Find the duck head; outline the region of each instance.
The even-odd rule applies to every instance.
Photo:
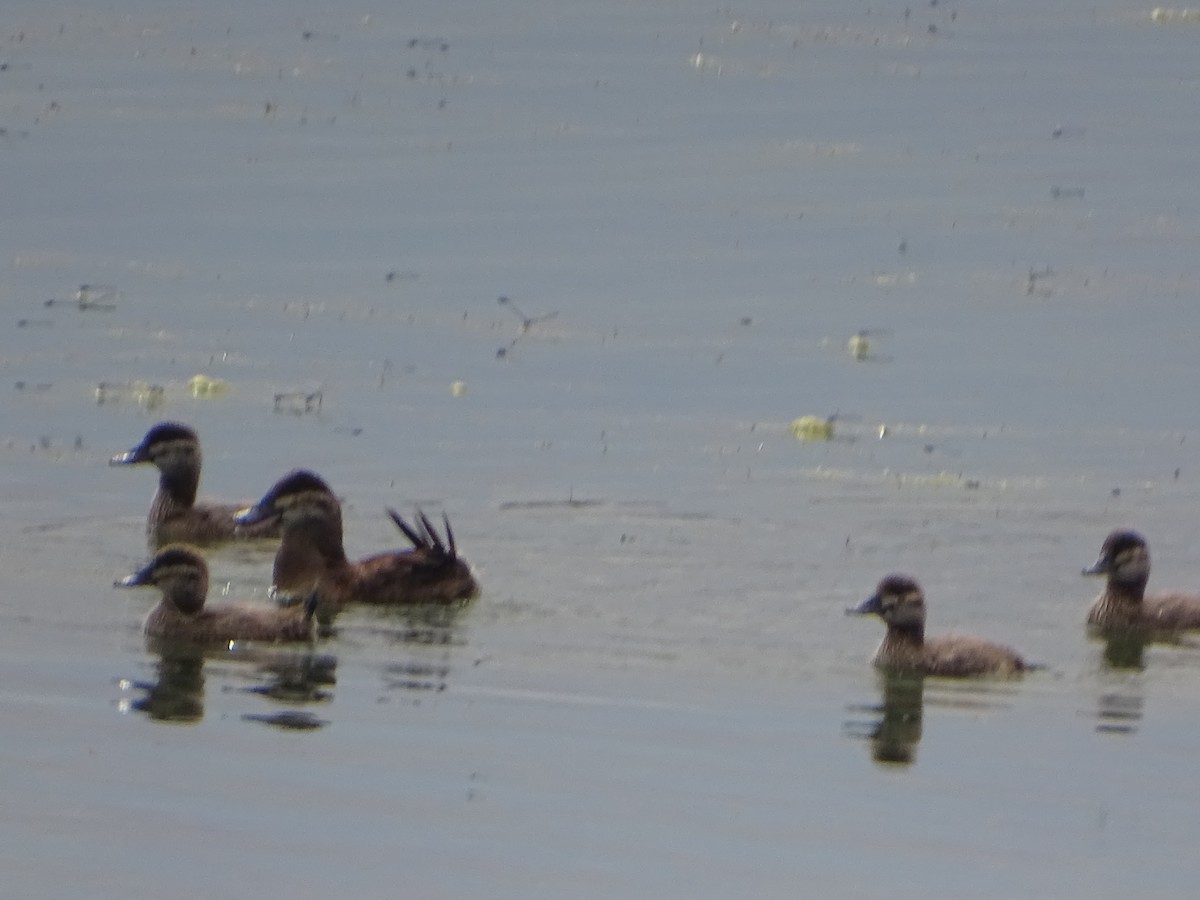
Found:
[[[208,588],[208,572],[205,560],[194,548],[179,543],[163,547],[148,564],[138,571],[116,582],[113,586],[124,587],[154,586],[160,590],[164,599],[184,613],[195,614],[203,608]]]

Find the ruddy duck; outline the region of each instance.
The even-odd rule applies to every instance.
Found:
[[[410,550],[384,552],[352,563],[344,552],[340,502],[323,480],[309,471],[297,470],[283,477],[256,505],[237,514],[237,521],[250,526],[265,522],[282,522],[283,538],[274,562],[273,587],[278,594],[304,596],[315,589],[321,596],[322,617],[338,612],[348,602],[399,605],[450,603],[473,598],[480,590],[468,564],[458,556],[453,533],[445,517],[445,541],[421,512],[412,526],[391,509],[387,513],[413,546]]]
[[[148,515],[147,532],[154,546],[181,541],[199,544],[208,544],[234,539],[252,539],[278,537],[279,529],[273,522],[254,527],[240,525],[234,521],[234,514],[244,505],[196,504],[196,499],[201,469],[201,452],[198,437],[192,429],[179,423],[163,422],[154,426],[137,446],[126,452],[112,457],[111,466],[151,463],[160,470],[159,485]]]
[[[919,585],[910,577],[891,574],[880,581],[873,595],[856,608],[847,610],[847,614],[878,614],[887,625],[887,632],[873,659],[874,666],[888,671],[947,677],[964,677],[984,675],[1009,676],[1034,668],[1010,648],[976,637],[961,635],[949,635],[926,639],[924,635],[926,612],[924,595]]]
[[[145,567],[114,584],[119,587],[154,586],[162,592],[161,602],[145,617],[144,632],[147,637],[182,642],[212,644],[241,640],[285,642],[306,641],[312,638],[316,599],[312,597],[303,610],[270,606],[227,606],[205,607],[208,588],[208,570],[205,560],[195,548],[181,544],[172,544],[162,548]]]
[[[1106,575],[1106,587],[1088,611],[1087,624],[1100,629],[1143,629],[1155,631],[1173,631],[1200,628],[1200,597],[1177,593],[1144,596],[1150,570],[1150,556],[1146,542],[1140,534],[1129,530],[1117,530],[1107,536],[1096,564],[1082,571],[1084,575]]]

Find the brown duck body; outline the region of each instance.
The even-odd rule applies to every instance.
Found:
[[[290,473],[272,488],[256,506],[239,513],[239,521],[253,523],[275,519],[282,521],[282,540],[274,563],[273,586],[278,595],[303,596],[316,589],[323,616],[338,611],[351,602],[381,605],[443,604],[471,599],[478,594],[479,586],[468,564],[458,554],[447,521],[445,542],[422,514],[412,526],[390,509],[388,514],[413,545],[411,549],[385,552],[352,562],[344,552],[340,504],[324,482],[308,471]]]
[[[1146,592],[1150,571],[1150,557],[1148,547],[1143,537],[1134,531],[1119,530],[1113,532],[1106,538],[1098,561],[1082,574],[1107,576],[1106,587],[1090,608],[1087,617],[1088,625],[1101,630],[1140,630],[1168,632],[1200,628],[1200,597],[1183,593],[1169,593],[1146,596]]]
[[[164,640],[208,644],[249,641],[293,642],[310,640],[313,635],[313,604],[303,610],[264,606],[227,605],[207,607],[205,603],[208,587],[207,565],[197,550],[186,545],[174,544],[162,548],[144,568],[115,584],[122,587],[155,586],[162,592],[161,602],[146,616],[143,629],[147,637]]]
[[[164,599],[147,616],[144,623],[144,632],[147,637],[210,644],[223,644],[232,641],[300,642],[310,640],[313,635],[312,621],[295,608],[238,606],[232,605],[209,608],[189,616]]]
[[[872,596],[857,608],[847,611],[852,614],[877,614],[887,624],[887,632],[873,659],[874,665],[887,671],[946,677],[996,676],[1005,677],[1016,675],[1033,668],[1012,648],[977,637],[964,635],[950,635],[925,638],[925,605],[923,592],[914,580],[905,576],[893,575],[883,579]]]
[[[249,527],[235,521],[235,515],[244,505],[208,503],[197,503],[202,457],[198,438],[192,429],[179,423],[165,422],[154,426],[137,446],[111,458],[110,465],[154,464],[160,472],[159,485],[151,506],[147,522],[147,535],[154,546],[178,542],[209,544],[233,540],[279,537],[279,528],[273,522]]]
[[[884,670],[945,677],[964,677],[980,675],[1011,676],[1028,670],[1030,666],[1011,648],[977,637],[965,635],[948,635],[925,639],[923,635],[907,633],[899,629],[890,628],[873,659],[874,665]]]

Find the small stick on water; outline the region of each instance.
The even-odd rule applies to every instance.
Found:
[[[521,332],[526,333],[535,324],[550,320],[557,316],[558,311],[554,311],[540,316],[532,317],[526,315],[511,299],[506,296],[500,296],[497,302],[501,305],[510,309],[521,319],[522,325]]]

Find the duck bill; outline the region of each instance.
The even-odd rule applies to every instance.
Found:
[[[273,518],[274,514],[270,511],[264,508],[260,503],[240,510],[234,514],[233,518],[236,523],[242,525],[255,525]]]
[[[150,461],[143,446],[140,445],[126,452],[115,455],[110,458],[109,465],[114,466],[132,465]]]
[[[152,577],[152,570],[153,566],[150,565],[113,583],[115,587],[123,587],[127,588],[141,586],[145,586],[153,584]]]
[[[1081,574],[1085,576],[1100,576],[1107,575],[1109,571],[1109,561],[1105,558],[1101,556],[1091,567],[1083,569]]]
[[[879,595],[875,594],[863,601],[859,606],[850,608],[846,610],[846,615],[860,615],[881,614],[881,608]]]

